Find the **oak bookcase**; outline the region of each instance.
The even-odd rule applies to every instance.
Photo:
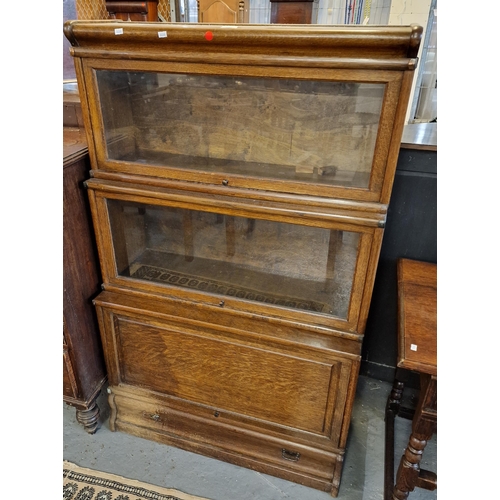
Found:
[[[95,299],[108,374],[111,428],[241,465],[337,495],[360,362],[361,348],[422,29],[418,26],[237,25],[72,21],[64,25],[75,63],[92,168],[88,189],[103,281],[101,294]]]

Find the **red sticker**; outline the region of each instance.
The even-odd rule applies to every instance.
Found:
[[[205,36],[206,40],[211,41],[213,38],[213,33],[211,31],[207,31],[205,34]]]

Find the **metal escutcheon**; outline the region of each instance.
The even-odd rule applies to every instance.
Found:
[[[299,461],[300,457],[300,453],[298,452],[294,452],[287,450],[283,448],[282,451],[282,458],[286,460],[293,461]]]

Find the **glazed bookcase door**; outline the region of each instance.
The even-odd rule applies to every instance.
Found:
[[[92,111],[93,128],[103,132],[95,137],[98,156],[98,169],[236,187],[359,200],[376,201],[380,198],[392,134],[391,124],[395,118],[402,73],[322,70],[290,71],[281,68],[267,68],[263,78],[262,70],[250,67],[231,68],[231,75],[221,66],[186,65],[167,63],[155,64],[155,70],[145,70],[150,64],[138,62],[97,61],[86,62],[86,79],[98,104]]]
[[[370,253],[377,249],[376,228],[337,223],[312,217],[275,217],[238,210],[238,202],[233,201],[232,211],[216,206],[206,206],[193,199],[181,204],[168,197],[152,200],[145,197],[149,191],[142,189],[142,196],[106,193],[106,183],[88,182],[90,187],[96,184],[105,191],[97,190],[91,198],[100,228],[98,240],[104,262],[103,270],[105,282],[125,288],[172,295],[172,290],[180,296],[199,301],[209,300],[226,308],[245,309],[269,315],[278,315],[303,321],[305,316],[315,323],[340,326],[354,330],[360,313]]]

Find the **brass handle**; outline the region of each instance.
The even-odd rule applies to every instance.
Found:
[[[282,458],[286,460],[293,461],[299,461],[300,457],[300,453],[298,452],[294,452],[287,450],[283,448],[282,451]]]

